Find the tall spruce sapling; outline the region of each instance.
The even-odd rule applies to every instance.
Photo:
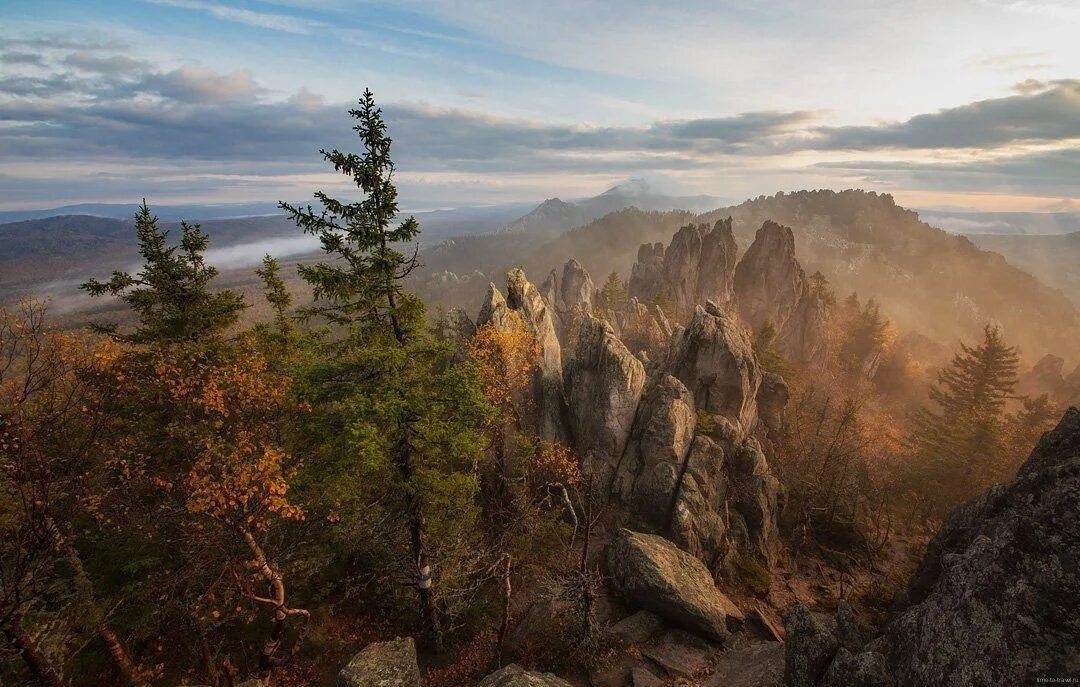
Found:
[[[454,349],[426,326],[421,301],[404,287],[404,279],[418,266],[415,247],[410,257],[396,247],[415,239],[421,230],[414,217],[400,219],[389,132],[370,90],[365,90],[357,108],[350,110],[362,148],[360,153],[321,150],[323,157],[339,172],[350,177],[361,193],[360,200],[345,203],[320,190],[314,194],[321,208],[279,204],[302,231],[318,238],[329,260],[298,267],[301,277],[313,287],[314,303],[303,309],[300,316],[336,324],[343,335],[327,342],[327,355],[311,370],[308,386],[313,404],[326,412],[328,444],[352,470],[329,476],[328,489],[343,489],[342,481],[353,483],[352,492],[388,488],[381,480],[365,480],[363,471],[387,467],[395,477],[392,487],[404,518],[409,546],[410,585],[416,588],[419,612],[429,644],[440,651],[443,644],[443,615],[448,595],[437,598],[437,590],[449,573],[446,565],[436,571],[434,550],[445,550],[461,537],[433,542],[433,533],[448,527],[446,508],[469,511],[475,487],[471,468],[484,448],[479,429],[488,409],[471,368],[454,362]],[[425,512],[445,509],[438,521],[426,522]],[[330,427],[348,427],[345,437]]]

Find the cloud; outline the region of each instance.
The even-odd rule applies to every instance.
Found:
[[[203,67],[195,66],[185,66],[166,73],[153,73],[145,76],[131,87],[133,91],[154,93],[166,98],[185,103],[205,104],[250,102],[256,99],[263,91],[256,83],[250,70],[239,70],[224,74],[219,74]]]
[[[44,66],[44,60],[40,54],[27,52],[7,52],[0,55],[0,62],[18,65]]]
[[[959,162],[875,161],[844,161],[821,163],[815,166],[821,169],[841,170],[859,177],[862,182],[875,187],[945,189],[960,191],[1035,194],[1045,196],[1074,197],[1077,192],[1076,180],[1080,178],[1080,148],[1033,152],[1005,157]]]
[[[1030,80],[1022,83],[1018,94],[1001,98],[984,100],[932,113],[918,115],[902,122],[868,126],[844,126],[818,129],[817,138],[808,145],[816,149],[870,150],[888,148],[911,149],[987,148],[1032,141],[1059,141],[1080,137],[1080,80],[1068,79],[1046,83]]]
[[[110,55],[106,56],[98,55],[88,51],[77,51],[66,56],[63,60],[63,64],[84,72],[106,75],[127,75],[147,70],[150,63],[122,55]]]
[[[324,23],[306,18],[276,13],[261,12],[198,0],[148,0],[154,4],[181,8],[205,12],[216,18],[259,28],[298,34],[306,34],[328,26]]]

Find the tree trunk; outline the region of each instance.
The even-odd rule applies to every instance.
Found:
[[[30,672],[38,682],[47,687],[65,687],[60,674],[50,663],[47,657],[39,650],[35,641],[24,629],[21,624],[21,619],[20,615],[13,615],[10,621],[10,625],[4,629],[5,636],[16,649],[26,664]]]
[[[107,626],[103,624],[98,627],[98,636],[104,645],[118,671],[127,683],[133,687],[150,687],[149,681],[130,658],[116,634]]]
[[[428,641],[433,649],[440,653],[444,650],[443,635],[437,609],[435,606],[432,573],[427,551],[424,519],[419,500],[413,495],[410,499],[410,532],[413,557],[416,563],[416,584],[422,616]]]

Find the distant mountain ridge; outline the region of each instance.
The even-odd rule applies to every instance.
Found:
[[[470,305],[481,297],[489,282],[500,282],[508,268],[521,265],[538,279],[573,256],[598,280],[615,270],[627,279],[641,243],[667,242],[680,226],[732,217],[739,250],[744,250],[767,219],[793,228],[797,256],[809,274],[819,269],[841,297],[856,291],[862,300],[873,297],[881,304],[883,313],[904,331],[918,332],[951,349],[958,339],[974,340],[987,322],[999,324],[1010,341],[1020,345],[1025,357],[1033,360],[1048,352],[1075,357],[1080,336],[1080,312],[1063,294],[994,253],[979,248],[971,240],[931,226],[912,211],[897,205],[890,195],[852,190],[839,192],[823,190],[773,194],[698,215],[686,212],[648,212],[626,208],[557,236],[506,234],[461,238],[424,251],[428,282],[419,286],[427,299],[447,305]]]
[[[547,199],[529,212],[503,227],[500,231],[515,233],[538,233],[554,235],[586,224],[614,212],[632,207],[648,211],[664,211],[681,210],[695,212],[703,212],[723,204],[723,199],[706,195],[671,195],[660,191],[650,182],[641,178],[632,178],[610,188],[596,196],[567,202],[559,198]]]
[[[970,240],[981,248],[1001,254],[1012,264],[1038,277],[1050,286],[1060,289],[1076,306],[1080,308],[1080,230],[1071,233],[1054,235],[1025,235],[971,234],[967,235]]]

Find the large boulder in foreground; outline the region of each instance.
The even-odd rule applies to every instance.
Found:
[[[926,556],[908,586],[904,608],[885,628],[884,634],[858,653],[839,650],[816,685],[867,684],[956,687],[1032,684],[1044,679],[1074,676],[1080,671],[1080,424],[1080,409],[1070,408],[1056,428],[1044,435],[1013,481],[996,487],[955,509],[929,545]],[[788,626],[789,643],[800,631]]]
[[[476,687],[572,687],[571,684],[552,674],[526,671],[516,664],[510,664],[489,675],[480,682]]]
[[[608,568],[615,589],[631,607],[652,611],[672,623],[701,633],[717,641],[725,641],[732,628],[728,625],[736,625],[744,619],[743,613],[715,586],[712,575],[703,563],[660,536],[637,533],[623,528],[610,546],[608,553]]]
[[[414,642],[412,638],[396,638],[390,641],[374,643],[368,646],[353,658],[339,673],[336,687],[420,687],[421,679]]]

